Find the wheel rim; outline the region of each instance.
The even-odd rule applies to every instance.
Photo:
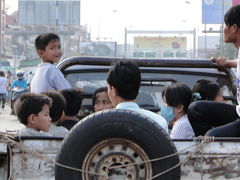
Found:
[[[152,170],[151,163],[141,163],[139,162],[146,161],[149,159],[147,155],[142,148],[135,143],[129,140],[113,138],[106,140],[100,142],[90,149],[84,160],[82,168],[85,172],[82,173],[82,180],[94,180],[92,179],[106,180],[117,179],[132,180],[136,179],[143,180],[150,178],[152,175]],[[114,166],[131,164],[132,163],[140,163],[138,164],[125,166],[123,167],[111,168]],[[100,174],[105,176],[97,176],[93,174],[86,172],[90,172]]]

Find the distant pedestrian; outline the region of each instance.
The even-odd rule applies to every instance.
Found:
[[[27,82],[28,89],[29,87],[30,89],[30,84],[32,80],[33,76],[33,75],[32,71],[30,71],[26,78]]]
[[[60,70],[55,67],[54,63],[59,61],[62,56],[61,45],[60,39],[58,35],[53,33],[46,33],[38,36],[35,41],[35,46],[38,54],[42,61],[42,63],[38,66],[34,76],[31,82],[30,89],[31,92],[38,93],[44,92],[50,90],[58,90],[67,89],[71,88],[71,86],[67,80],[64,77]]]
[[[7,85],[8,81],[6,77],[5,76],[4,72],[2,71],[0,71],[0,98],[1,108],[4,109],[5,105],[7,90]]]

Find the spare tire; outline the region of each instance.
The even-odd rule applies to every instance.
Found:
[[[55,176],[55,180],[64,180],[68,179],[75,180],[110,179],[119,179],[146,180],[174,166],[179,163],[179,156],[174,156],[158,161],[142,163],[145,161],[152,159],[162,157],[176,153],[176,149],[172,141],[169,136],[161,126],[151,119],[140,114],[132,111],[117,109],[112,109],[90,115],[74,126],[69,135],[64,139],[63,144],[56,159]],[[180,180],[180,166],[154,179],[173,180]],[[83,170],[83,173],[61,166],[63,165]],[[126,165],[125,167],[111,168],[118,165]],[[104,175],[100,179],[99,174]],[[132,163],[139,163],[137,164],[131,164]]]

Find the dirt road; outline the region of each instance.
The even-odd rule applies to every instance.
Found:
[[[7,104],[5,108],[6,109],[1,109],[0,107],[0,131],[5,132],[8,130],[9,131],[11,131],[23,128],[25,126],[23,125],[18,121],[16,116],[14,115],[10,115],[11,110],[9,106]]]

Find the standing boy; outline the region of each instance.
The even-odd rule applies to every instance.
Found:
[[[30,88],[31,92],[38,93],[44,92],[50,90],[59,90],[71,88],[71,86],[67,80],[64,77],[60,70],[55,67],[54,63],[59,61],[62,55],[60,39],[58,35],[53,33],[46,33],[38,36],[35,41],[35,46],[36,50],[42,61],[42,62],[38,67],[34,76],[31,82],[31,86]]]
[[[22,95],[15,101],[14,108],[17,116],[20,122],[26,126],[26,127],[18,131],[18,135],[21,136],[52,136],[46,132],[50,131],[49,130],[51,123],[51,118],[49,115],[49,108],[52,104],[52,100],[48,97],[46,95],[30,93],[27,93]]]

